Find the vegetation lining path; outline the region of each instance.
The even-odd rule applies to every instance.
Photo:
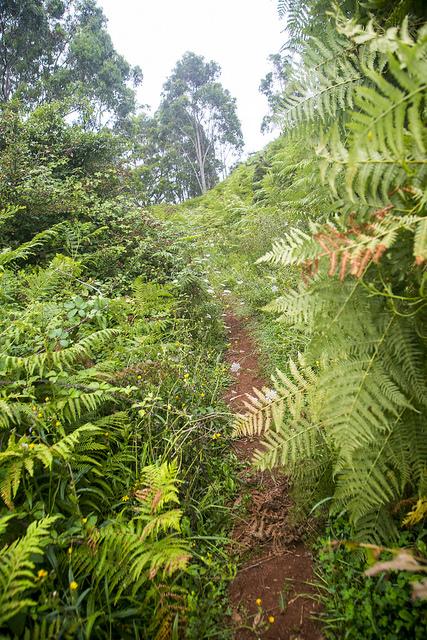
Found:
[[[317,611],[317,604],[312,598],[315,589],[309,584],[312,578],[312,556],[301,540],[304,530],[293,523],[290,514],[291,503],[287,480],[283,475],[255,471],[250,465],[252,454],[259,444],[257,440],[241,439],[234,444],[236,452],[241,461],[247,464],[242,474],[244,487],[236,505],[247,500],[244,516],[236,519],[233,534],[237,554],[246,557],[229,591],[233,607],[232,619],[236,628],[235,640],[252,640],[259,637],[270,640],[321,640],[319,625],[310,617]],[[227,356],[230,365],[237,362],[241,367],[226,395],[229,406],[236,412],[244,410],[243,402],[247,393],[252,393],[253,388],[266,386],[261,377],[257,351],[245,325],[245,320],[229,314],[226,319],[229,332],[230,346]],[[261,599],[262,605],[257,605],[257,599]]]

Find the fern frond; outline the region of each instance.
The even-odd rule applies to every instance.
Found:
[[[350,114],[350,138],[346,146],[341,142],[337,127],[332,128],[327,143],[323,142],[318,151],[321,158],[323,175],[327,174],[329,183],[334,190],[338,188],[337,179],[341,172],[345,170],[345,182],[348,195],[352,202],[362,201],[387,202],[391,193],[405,187],[409,183],[416,184],[417,174],[425,172],[427,139],[424,118],[427,90],[426,72],[427,44],[424,38],[410,44],[400,43],[395,50],[388,52],[387,65],[391,77],[387,80],[382,73],[362,65],[364,76],[371,83],[356,88],[354,98],[357,110]],[[369,43],[372,49],[374,39]]]
[[[165,504],[172,502],[179,503],[178,492],[180,481],[178,477],[178,470],[177,461],[175,460],[170,463],[165,462],[159,465],[148,465],[142,469],[139,481],[139,490],[137,494],[141,507],[140,508],[142,513],[156,514],[161,511]]]
[[[277,5],[278,13],[280,18],[286,18],[286,27],[293,39],[298,39],[302,37],[306,28],[309,23],[310,13],[310,9],[305,1],[306,0],[278,0]]]
[[[354,225],[348,229],[342,230],[333,224],[323,225],[311,225],[312,235],[307,234],[297,229],[287,235],[282,239],[274,243],[272,250],[260,258],[258,262],[268,262],[273,264],[292,265],[304,265],[307,277],[319,274],[326,274],[330,277],[338,275],[341,281],[349,274],[358,278],[364,276],[369,266],[380,261],[386,251],[393,247],[397,242],[401,233],[408,231],[415,232],[417,225],[425,219],[418,216],[397,216],[390,213],[391,207],[387,207],[377,212],[374,221],[361,225]],[[294,300],[301,300],[301,295],[295,296]],[[282,298],[282,305],[286,304],[286,298]]]
[[[179,570],[185,569],[191,556],[188,543],[173,534],[158,539],[154,535],[154,528],[151,536],[147,536],[142,544],[141,536],[144,529],[143,522],[136,520],[126,523],[117,523],[109,525],[97,531],[95,536],[89,547],[84,546],[77,551],[73,558],[75,574],[84,573],[90,571],[96,583],[107,582],[110,592],[115,594],[115,603],[127,589],[135,596],[142,585],[151,580],[159,573],[164,577],[169,576]],[[96,554],[92,553],[95,547]]]
[[[423,349],[418,337],[414,332],[412,324],[406,318],[402,318],[392,324],[388,337],[386,348],[381,353],[384,367],[396,384],[400,384],[406,390],[408,380],[411,388],[411,396],[415,398],[420,405],[426,406],[427,402],[426,366]],[[401,372],[404,371],[405,377],[403,382]],[[398,363],[398,369],[395,368]]]
[[[6,265],[19,260],[23,260],[34,254],[36,250],[46,243],[58,236],[65,224],[61,223],[37,234],[34,238],[15,249],[4,249],[0,254],[0,267],[4,267]]]
[[[91,443],[93,437],[101,433],[101,429],[99,427],[92,424],[86,424],[77,428],[71,433],[57,441],[50,449],[52,456],[58,456],[65,460],[69,459],[77,445],[83,441],[88,441]]]
[[[294,228],[281,239],[274,242],[272,250],[257,260],[257,263],[268,262],[274,264],[292,265],[293,264],[300,265],[309,260],[314,260],[319,252],[319,247],[312,235],[306,233],[298,228]],[[317,228],[312,226],[313,230]]]
[[[163,285],[152,282],[145,282],[140,275],[134,282],[132,286],[135,299],[138,309],[142,315],[152,315],[169,313],[173,307],[174,303],[174,299],[172,294],[170,285]]]
[[[358,53],[354,44],[343,37],[337,37],[335,31],[327,30],[324,39],[311,38],[306,46],[302,62],[296,69],[288,84],[288,88],[283,98],[281,111],[278,116],[284,128],[288,130],[315,121],[331,121],[340,111],[353,107],[354,93],[355,87],[363,81],[364,75],[361,68],[362,64],[372,67],[376,57],[368,50]]]
[[[0,453],[0,495],[7,506],[13,509],[13,500],[17,493],[22,480],[22,476],[26,471],[32,478],[36,461],[40,463],[46,468],[50,468],[55,457],[63,461],[69,459],[78,443],[87,440],[100,433],[100,428],[91,424],[87,424],[79,427],[73,432],[56,441],[51,447],[41,443],[37,444],[27,442],[25,437],[16,442],[14,433],[10,437],[6,450]]]
[[[138,515],[128,522],[122,517],[118,517],[101,528],[91,530],[88,539],[73,556],[74,569],[77,574],[85,574],[90,572],[97,585],[107,583],[110,593],[114,593],[115,602],[126,592],[136,595],[141,586],[150,581],[158,574],[167,577],[179,570],[185,569],[191,556],[188,542],[180,538],[182,511],[178,509],[167,509],[169,503],[178,503],[178,466],[175,462],[149,465],[142,470],[138,488],[134,490],[133,496],[139,505],[135,509]]]
[[[284,374],[281,370],[276,370],[276,375],[272,377],[273,389],[265,388],[261,390],[254,389],[254,395],[247,395],[244,405],[248,411],[245,415],[237,415],[233,427],[233,436],[258,436],[268,431],[273,425],[276,427],[281,424],[286,406],[291,415],[297,413],[296,405],[310,386],[315,383],[316,377],[311,367],[305,365],[301,356],[300,358],[301,372],[295,363],[291,360],[289,364],[294,380]]]
[[[91,334],[81,340],[73,346],[52,352],[46,352],[39,353],[25,357],[12,356],[4,355],[0,356],[0,366],[7,372],[23,369],[31,375],[37,373],[42,376],[45,372],[47,367],[53,366],[59,369],[63,369],[72,366],[77,360],[90,357],[105,344],[111,341],[117,334],[117,330],[113,329],[102,329]]]
[[[59,516],[52,516],[32,523],[28,526],[25,536],[6,546],[0,550],[0,624],[3,624],[15,616],[24,609],[36,603],[27,594],[36,587],[37,577],[34,573],[35,565],[34,557],[43,556],[43,550],[50,541],[49,530]]]

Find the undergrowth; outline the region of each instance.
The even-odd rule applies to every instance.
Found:
[[[226,588],[236,569],[225,553],[230,524],[228,504],[235,492],[235,459],[228,446],[229,414],[220,397],[229,377],[223,363],[224,332],[219,305],[213,301],[177,232],[136,206],[124,177],[118,178],[120,159],[104,153],[103,138],[113,134],[88,134],[66,123],[54,107],[38,109],[26,119],[15,110],[4,110],[0,123],[1,207],[0,300],[0,496],[0,629],[3,638],[179,638],[227,638],[228,630],[218,631],[226,604]]]
[[[325,533],[317,542],[317,567],[319,591],[322,609],[321,619],[323,632],[326,638],[356,640],[362,637],[374,640],[397,640],[401,638],[420,640],[427,635],[427,618],[425,614],[425,604],[420,600],[412,600],[412,587],[414,576],[409,572],[382,574],[377,577],[365,577],[364,572],[369,565],[364,554],[355,552],[346,542],[351,538],[352,532],[347,523],[342,519],[330,524]],[[421,530],[402,533],[398,542],[399,547],[415,547],[421,554],[426,552],[425,533]],[[386,560],[391,558],[392,554],[383,553],[380,558]],[[371,557],[371,564],[376,560]]]

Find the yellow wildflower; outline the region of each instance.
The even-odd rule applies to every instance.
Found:
[[[55,426],[59,428],[60,426],[61,428],[61,423],[58,419],[55,423]]]
[[[46,396],[45,398],[45,402],[49,402],[50,399],[49,396]]]
[[[202,392],[200,393],[200,397],[203,397],[201,398],[205,397],[205,393],[203,392]]]
[[[138,380],[141,380],[142,378],[141,374],[140,376],[139,374],[137,377]]]
[[[256,600],[256,604],[257,606],[261,606],[262,602],[262,599],[261,598],[257,598]]]
[[[81,521],[84,525],[85,524],[87,523],[87,518],[85,517],[86,518],[82,518]]]
[[[213,433],[212,439],[215,440],[219,439],[221,436],[222,435],[218,432],[217,431],[214,435]]]
[[[71,555],[73,551],[73,548],[70,546],[68,549],[68,555]]]
[[[35,444],[34,443],[30,443],[29,445],[29,449],[33,449],[35,448]]]
[[[43,417],[43,413],[41,412],[38,413],[38,418],[42,418]]]
[[[122,501],[126,502],[130,500],[128,499],[130,499],[128,495],[124,495],[122,498]]]
[[[268,621],[271,625],[272,624],[276,621],[275,620],[274,616],[270,615],[269,617],[268,615]]]
[[[43,578],[47,576],[48,574],[48,572],[44,569],[40,569],[37,574],[39,578]]]
[[[78,583],[75,581],[71,581],[69,585],[71,591],[74,591],[78,589]]]

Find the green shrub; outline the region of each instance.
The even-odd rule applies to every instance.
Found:
[[[367,566],[365,555],[359,551],[351,550],[344,544],[338,547],[330,542],[352,537],[352,533],[348,525],[338,521],[327,529],[326,536],[319,540],[318,569],[321,579],[319,583],[322,612],[323,631],[327,638],[355,640],[363,637],[371,640],[399,640],[405,638],[417,640],[424,638],[427,632],[427,604],[421,600],[413,600],[411,586],[414,580],[418,580],[419,576],[406,572],[382,574],[376,577],[367,577],[362,574]],[[400,545],[407,545],[411,542],[406,534],[400,541]]]

